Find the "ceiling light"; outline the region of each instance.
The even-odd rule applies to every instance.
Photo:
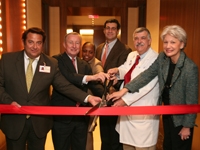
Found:
[[[99,18],[99,15],[88,15],[88,18]]]
[[[80,34],[83,35],[93,35],[94,34],[94,30],[92,29],[80,29]]]

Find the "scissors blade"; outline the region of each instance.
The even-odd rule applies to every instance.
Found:
[[[92,112],[100,107],[101,103],[100,101],[99,103],[94,106],[88,110],[85,114],[86,115]]]
[[[89,127],[88,131],[90,132],[94,131],[94,130],[97,125],[97,123],[96,123],[99,116],[97,116],[97,115],[93,117],[91,123],[90,125],[89,123]]]
[[[106,105],[106,102],[104,94],[102,97],[102,101],[101,101],[97,104],[88,110],[85,114],[86,115],[101,107]]]
[[[110,80],[107,86],[106,85],[107,79],[104,83],[104,93],[102,97],[102,101],[97,104],[90,109],[84,114],[87,115],[97,109],[103,106],[106,106],[107,104],[106,95],[109,90],[109,89],[112,85],[113,84],[113,80]]]

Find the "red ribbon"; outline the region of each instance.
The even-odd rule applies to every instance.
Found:
[[[121,107],[105,107],[99,108],[96,110],[88,114],[89,115],[104,115],[102,116],[109,115],[136,115],[153,114],[157,115],[164,114],[189,114],[200,113],[200,105],[170,105],[166,106],[141,106]],[[19,108],[19,107],[11,105],[0,105],[0,113],[3,114],[20,114],[49,115],[85,115],[85,113],[92,107],[64,107],[44,106],[23,106]]]

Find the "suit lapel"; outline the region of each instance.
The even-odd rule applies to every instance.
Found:
[[[142,59],[140,60],[138,65],[136,66],[146,66],[146,64],[147,62],[149,66],[149,64],[148,61],[149,63],[149,59],[151,61],[152,58],[153,60],[152,55],[153,57],[152,53],[152,49],[150,48],[145,56],[145,59]],[[136,60],[137,55],[139,55],[138,52],[135,56],[135,59],[133,60]],[[135,63],[135,61],[133,62]]]
[[[117,58],[116,55],[120,55],[119,54],[121,50],[119,47],[120,47],[120,43],[118,39],[116,42],[110,51],[110,52],[107,58],[106,57],[106,61],[104,67],[104,68],[108,67],[106,66],[111,63],[113,58],[117,59],[115,58]]]
[[[24,61],[24,49],[19,56],[18,59],[18,61],[16,63],[17,73],[18,71],[18,77],[15,78],[19,80],[20,80],[22,87],[24,91],[25,94],[27,92],[26,79],[25,74],[25,70],[24,66],[25,68]]]
[[[103,46],[104,48],[105,43],[104,43],[100,45],[98,50],[97,53],[96,58],[100,60],[101,62],[101,57],[103,50]]]
[[[83,61],[78,57],[77,56],[77,61],[78,73],[81,74],[85,74],[85,67],[84,66],[86,65],[83,65]]]
[[[177,79],[181,72],[181,70],[184,64],[185,58],[185,53],[183,52],[181,52],[180,56],[176,65],[175,68],[173,75],[173,77],[171,82],[172,86],[173,84]]]
[[[173,85],[173,84],[177,79],[180,73],[180,72],[179,68],[175,67],[174,73],[172,78],[171,85]]]
[[[72,71],[70,72],[76,73],[76,70],[72,62],[72,61],[69,56],[65,53],[62,54],[62,59],[63,63],[65,66],[65,67],[70,69]]]
[[[164,83],[166,83],[168,74],[169,66],[170,61],[169,58],[168,58],[164,56],[165,57],[163,63],[162,62],[162,67],[161,68],[163,69],[162,73],[164,81]]]
[[[40,58],[36,67],[36,68],[32,82],[30,90],[29,94],[30,93],[32,92],[30,91],[34,91],[33,90],[37,85],[38,83],[42,81],[42,79],[45,74],[46,73],[43,73],[39,72],[39,66],[44,66],[45,62],[45,60],[43,54],[42,55],[41,53]]]

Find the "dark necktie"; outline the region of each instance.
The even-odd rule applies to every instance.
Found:
[[[135,62],[128,72],[126,74],[124,77],[124,85],[128,83],[129,81],[130,83],[131,78],[131,74],[135,67],[139,62],[140,57],[141,56],[137,55]]]

